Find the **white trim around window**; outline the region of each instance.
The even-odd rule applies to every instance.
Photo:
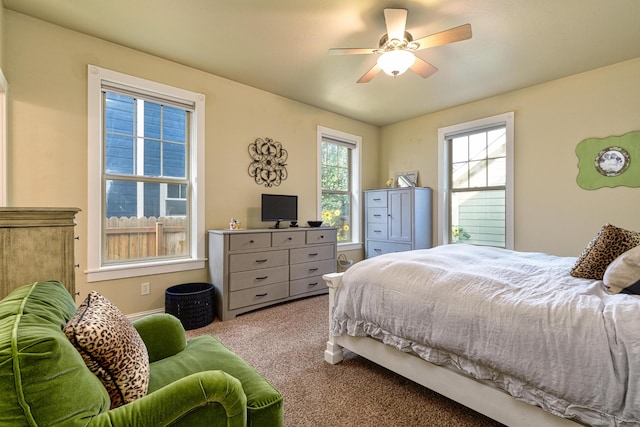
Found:
[[[205,268],[205,242],[206,236],[204,222],[204,194],[205,100],[204,95],[116,72],[88,64],[88,225],[87,281],[92,282]],[[191,143],[189,176],[193,190],[191,210],[191,256],[187,258],[105,266],[102,261],[102,235],[103,219],[102,174],[103,156],[102,141],[103,135],[102,86],[105,81],[133,88],[140,91],[158,94],[169,98],[186,100],[196,105],[192,117],[192,127],[193,133]]]
[[[450,184],[449,175],[449,152],[447,146],[447,141],[451,136],[463,133],[486,128],[497,125],[504,125],[506,129],[506,142],[507,146],[506,161],[506,177],[505,200],[506,217],[505,228],[505,245],[507,249],[514,249],[514,126],[514,112],[510,112],[480,119],[445,127],[438,129],[438,170],[438,245],[449,244],[448,238],[449,234],[444,231],[451,229],[449,210],[450,203],[449,196],[449,188]]]
[[[351,174],[352,186],[351,190],[352,194],[351,200],[352,204],[351,209],[351,235],[352,241],[347,243],[338,243],[338,250],[357,250],[362,248],[362,218],[361,163],[361,153],[362,137],[325,127],[321,126],[317,126],[317,217],[321,219],[322,199],[322,142],[324,138],[343,143],[352,147],[352,157]]]
[[[8,199],[7,192],[7,167],[8,163],[7,156],[7,107],[8,83],[1,69],[0,70],[0,207],[7,206]]]

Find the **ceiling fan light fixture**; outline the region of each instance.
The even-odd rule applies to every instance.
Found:
[[[397,76],[403,74],[408,68],[412,66],[415,61],[415,56],[411,52],[404,50],[392,50],[382,54],[377,61],[377,65],[387,74],[391,76]]]

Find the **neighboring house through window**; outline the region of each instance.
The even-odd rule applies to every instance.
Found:
[[[513,249],[513,112],[439,129],[439,192],[438,235],[440,244],[457,243],[464,243],[493,246]]]
[[[204,154],[204,95],[198,94],[89,65],[89,244],[88,269],[89,281],[103,280],[199,268],[204,268],[203,164]]]
[[[337,227],[338,243],[341,249],[351,249],[348,244],[359,244],[360,240],[360,153],[361,137],[318,126],[319,168],[319,213],[324,225]]]

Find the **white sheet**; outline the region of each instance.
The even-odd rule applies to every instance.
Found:
[[[610,295],[605,292],[601,281],[574,278],[568,274],[575,259],[467,245],[447,245],[430,249],[379,256],[355,264],[344,274],[342,285],[337,291],[331,330],[335,335],[371,336],[403,351],[412,352],[433,363],[452,366],[478,379],[490,381],[515,397],[555,414],[599,426],[611,425],[622,426],[640,425],[640,297],[627,295]]]

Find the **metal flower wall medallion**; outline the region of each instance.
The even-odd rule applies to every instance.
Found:
[[[288,177],[286,165],[288,154],[280,142],[274,141],[270,138],[257,138],[248,148],[250,156],[253,160],[248,169],[249,175],[254,178],[256,183],[259,185],[263,184],[267,187],[277,186]]]

